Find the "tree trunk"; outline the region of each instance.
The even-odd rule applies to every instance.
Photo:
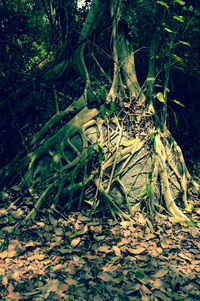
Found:
[[[155,81],[153,55],[156,51],[157,43],[153,39],[150,52],[149,70],[146,82],[146,94],[144,94],[144,87],[141,88],[138,82],[135,67],[133,46],[126,37],[124,28],[121,23],[120,14],[121,1],[110,0],[108,5],[107,1],[94,0],[89,11],[81,32],[78,46],[73,57],[74,67],[85,81],[85,90],[82,96],[63,112],[57,112],[35,137],[32,143],[37,146],[28,156],[25,162],[29,166],[21,186],[27,186],[41,195],[39,199],[27,218],[33,218],[46,198],[53,200],[51,205],[54,210],[80,208],[84,202],[95,211],[100,210],[106,213],[108,209],[114,218],[131,219],[135,207],[139,207],[147,210],[153,215],[159,215],[168,214],[180,221],[188,221],[188,217],[184,212],[188,205],[188,188],[190,183],[199,191],[199,186],[192,179],[186,167],[181,150],[165,126],[165,122],[158,126],[156,122],[157,115],[154,108],[152,99],[154,79]],[[84,58],[84,52],[90,35],[99,24],[102,15],[109,10],[112,21],[113,80],[103,104],[99,108],[88,109],[87,104],[87,97],[90,90],[90,78]],[[41,140],[48,130],[70,112],[75,116],[53,135],[40,144]],[[115,110],[112,104],[115,102],[120,111]]]

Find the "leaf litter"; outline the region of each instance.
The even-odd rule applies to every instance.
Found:
[[[8,210],[0,209],[0,300],[31,300],[35,301],[46,300],[87,300],[92,301],[109,300],[120,301],[131,300],[158,301],[183,300],[188,301],[199,300],[200,292],[200,229],[192,225],[182,225],[172,220],[155,217],[156,221],[151,220],[146,214],[136,211],[132,221],[117,222],[110,219],[91,217],[91,212],[72,212],[65,218],[49,210],[43,210],[40,218],[33,221],[24,222],[28,210],[25,205],[20,207],[20,211],[16,206],[11,206]]]

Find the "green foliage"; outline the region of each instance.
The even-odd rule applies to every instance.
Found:
[[[157,98],[161,103],[165,103],[165,100],[163,95],[161,92],[157,93],[156,98],[157,96]]]
[[[169,6],[166,2],[162,1],[156,1],[157,3],[164,7],[168,9],[169,7]]]
[[[102,103],[104,103],[106,98],[106,94],[107,94],[105,86],[104,86],[100,88],[99,88],[96,93],[96,99],[99,105]]]
[[[109,117],[113,117],[117,112],[117,107],[115,103],[113,102],[106,104],[106,98],[107,94],[106,87],[104,86],[98,87],[99,85],[99,83],[95,81],[91,83],[99,88],[94,92],[91,90],[87,92],[87,102],[89,107],[95,107],[99,110],[102,117],[103,119],[107,114]]]
[[[148,184],[146,186],[146,196],[149,197],[151,196],[151,186],[152,185]]]

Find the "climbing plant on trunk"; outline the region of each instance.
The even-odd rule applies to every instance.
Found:
[[[132,23],[128,21],[127,7],[133,12],[138,1],[104,0],[93,0],[82,28],[76,48],[71,57],[65,58],[41,76],[40,81],[48,81],[53,82],[67,70],[73,70],[84,80],[84,90],[81,96],[74,101],[61,112],[56,101],[56,113],[33,138],[31,145],[32,150],[21,163],[22,187],[28,187],[30,192],[39,194],[34,207],[28,215],[26,219],[34,217],[45,201],[55,210],[78,208],[80,211],[84,203],[95,211],[109,212],[115,218],[130,219],[136,207],[147,210],[152,215],[159,215],[168,214],[180,221],[190,220],[186,213],[188,206],[188,190],[191,184],[199,192],[199,186],[191,177],[185,164],[182,152],[167,128],[167,97],[171,65],[181,61],[180,57],[173,52],[179,34],[178,29],[183,22],[183,18],[173,13],[172,19],[176,32],[165,23],[164,16],[170,13],[170,6],[168,2],[158,1],[153,4],[153,16],[157,18],[155,23],[149,27],[149,33],[153,35],[149,39],[149,56],[146,80],[142,84],[138,82],[136,73],[135,54],[138,50],[134,41]],[[91,38],[94,32],[101,28],[101,23],[105,16],[110,19],[110,41],[105,41],[111,45],[111,52],[107,53],[100,45],[94,43]],[[91,45],[107,58],[113,69],[111,77],[103,68],[94,51],[90,59],[98,70],[97,75],[101,80],[91,79],[86,57]],[[180,10],[184,5],[184,1],[171,1]],[[157,79],[162,72],[162,85],[158,88]],[[164,49],[162,37],[164,31],[166,35],[166,48]],[[143,1],[143,5],[147,5],[148,1]],[[162,53],[167,49],[167,56]],[[49,134],[50,128],[54,130]]]

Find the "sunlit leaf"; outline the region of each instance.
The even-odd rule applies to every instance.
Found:
[[[119,248],[117,246],[113,246],[113,249],[115,253],[115,255],[119,257],[120,255],[121,257],[121,252]]]
[[[156,98],[157,96],[157,98],[160,102],[165,103],[164,97],[162,93],[161,92],[157,93]]]
[[[130,146],[134,144],[136,141],[136,139],[129,139],[131,140],[127,140],[121,143],[123,144],[120,145],[127,147],[125,146]]]
[[[172,56],[175,60],[179,62],[183,62],[182,58],[181,58],[175,54],[172,54]]]
[[[168,10],[169,7],[166,2],[162,1],[158,1],[156,2],[162,6],[166,7]]]
[[[165,30],[170,33],[172,33],[174,32],[170,29],[165,27],[164,30]]]
[[[190,47],[192,46],[188,43],[180,40],[180,41],[178,42],[182,44]]]
[[[178,101],[174,99],[173,102],[174,102],[179,105],[183,107],[185,107],[185,105]]]
[[[173,18],[179,22],[183,23],[184,21],[183,16],[173,16]]]
[[[174,1],[182,6],[185,5],[185,2],[181,0],[176,0]]]
[[[76,238],[71,241],[71,245],[72,247],[76,247],[80,242],[80,237],[78,237]]]
[[[185,209],[187,212],[192,212],[192,211],[194,207],[194,205],[192,204],[188,204]]]

